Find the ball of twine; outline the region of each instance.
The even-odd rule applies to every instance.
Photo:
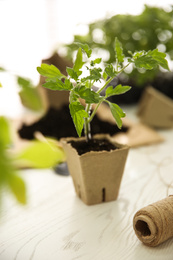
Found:
[[[158,245],[162,243],[172,237],[173,237],[173,195],[171,195],[171,196],[147,206],[138,211],[135,215],[133,219],[133,226],[135,233],[141,242],[142,241],[145,245],[153,247]]]

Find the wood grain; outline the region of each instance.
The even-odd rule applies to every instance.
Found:
[[[28,204],[24,207],[18,205],[11,196],[5,193],[4,202],[1,208],[0,225],[0,260],[55,260],[59,259],[68,260],[103,260],[107,259],[112,260],[116,259],[125,260],[160,260],[164,259],[169,260],[173,260],[173,238],[156,248],[149,248],[141,243],[136,236],[134,232],[132,223],[134,214],[141,208],[165,197],[169,194],[173,194],[173,188],[168,186],[173,180],[172,169],[173,171],[173,145],[172,130],[159,132],[165,138],[165,142],[155,145],[130,149],[118,199],[113,202],[105,203],[93,206],[86,206],[75,194],[71,177],[69,176],[64,177],[56,174],[51,170],[24,170],[20,172],[26,181],[28,189]]]

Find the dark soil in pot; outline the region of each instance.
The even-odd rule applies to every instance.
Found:
[[[71,116],[69,112],[69,107],[66,105],[60,109],[50,108],[45,115],[45,116],[36,122],[30,125],[27,125],[23,124],[21,128],[18,132],[20,137],[24,139],[30,140],[34,139],[34,133],[37,131],[41,132],[44,136],[53,137],[59,140],[60,138],[65,137],[77,137],[77,135]],[[112,136],[113,135],[121,131],[122,132],[127,132],[128,128],[123,126],[121,130],[114,124],[112,124],[108,122],[100,120],[97,115],[96,115],[93,120],[91,125],[91,129],[92,135],[102,133],[107,133]],[[82,136],[84,135],[82,132]]]
[[[73,147],[77,150],[78,154],[81,155],[88,152],[93,151],[109,151],[114,150],[119,148],[117,147],[110,142],[106,139],[93,139],[93,138],[87,141],[87,142],[84,140],[79,141],[75,142],[76,141],[71,141],[69,142],[72,146]]]

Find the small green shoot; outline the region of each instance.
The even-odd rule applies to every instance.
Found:
[[[42,84],[45,87],[52,90],[65,90],[70,92],[69,97],[69,105],[70,111],[78,136],[80,137],[84,127],[85,136],[87,141],[91,137],[90,128],[90,124],[99,107],[102,102],[106,102],[109,106],[112,114],[118,127],[122,127],[122,119],[125,115],[121,108],[116,104],[110,102],[108,98],[114,95],[118,95],[123,94],[130,90],[131,86],[126,86],[118,85],[114,88],[110,85],[112,80],[125,70],[131,63],[137,68],[143,68],[147,70],[151,70],[159,65],[165,69],[169,70],[166,58],[166,54],[160,52],[156,49],[147,52],[143,51],[131,53],[131,57],[125,57],[122,46],[119,40],[116,37],[115,42],[116,64],[107,64],[103,70],[101,66],[101,58],[91,59],[92,50],[85,44],[78,43],[79,48],[76,57],[73,68],[66,67],[67,76],[63,75],[54,65],[42,64],[41,67],[37,67],[37,71],[43,76],[46,77],[46,83]],[[103,86],[95,92],[92,88],[96,82],[104,80]],[[88,72],[88,76],[83,76],[83,71],[84,65]],[[106,90],[104,96],[99,94],[104,90]],[[85,105],[81,104],[81,99],[85,101]],[[92,107],[93,104],[96,104],[95,108]],[[84,60],[84,55],[86,56]]]

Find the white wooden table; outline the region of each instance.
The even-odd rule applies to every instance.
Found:
[[[26,206],[21,206],[15,202],[15,200],[6,193],[3,205],[1,205],[0,226],[0,260],[74,260],[78,259],[85,260],[165,260],[173,260],[173,238],[155,248],[150,248],[144,245],[139,241],[134,232],[132,223],[134,215],[136,211],[149,204],[164,198],[169,194],[173,193],[173,188],[167,186],[173,182],[173,130],[164,130],[159,133],[165,138],[165,142],[149,146],[130,149],[118,199],[113,202],[105,203],[93,206],[86,206],[75,194],[71,177],[69,176],[60,176],[50,169],[44,170],[23,170],[21,173],[26,182],[28,191],[28,202]]]

